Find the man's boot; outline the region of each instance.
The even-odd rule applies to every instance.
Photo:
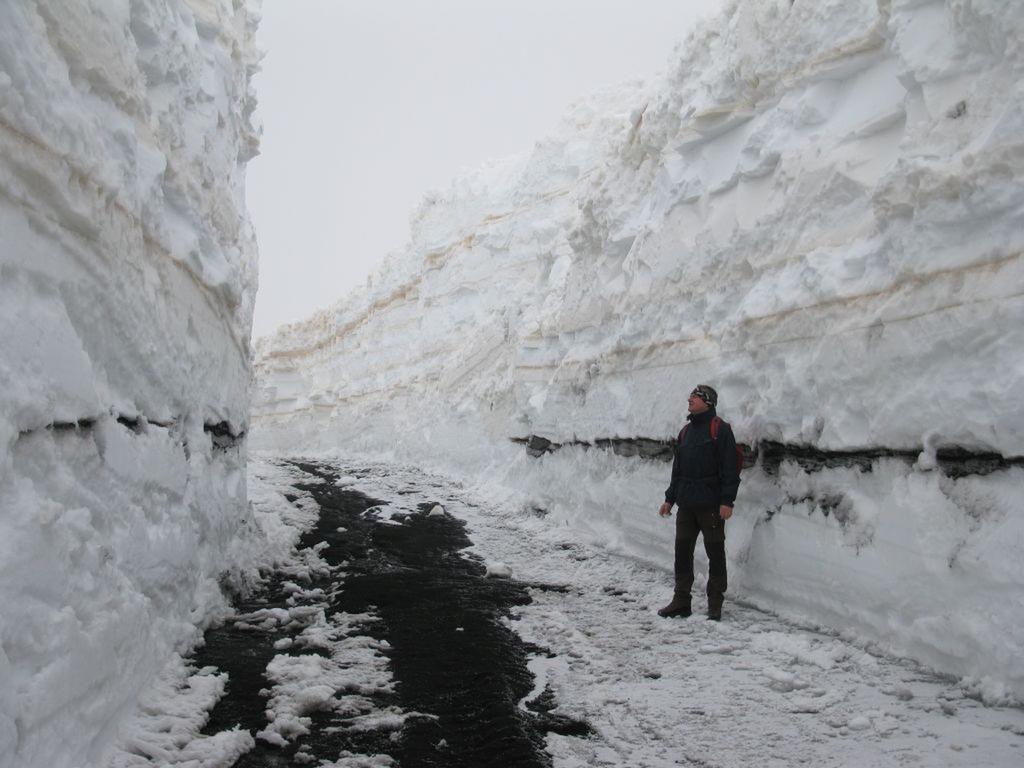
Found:
[[[694,579],[693,568],[693,554],[697,539],[683,536],[680,525],[684,512],[680,510],[676,523],[676,534],[674,550],[674,593],[671,603],[658,610],[658,615],[665,618],[676,617],[687,617],[691,615],[691,591]]]
[[[722,608],[724,600],[721,598],[716,599],[714,598],[709,598],[707,617],[709,620],[720,621],[722,616]]]
[[[658,615],[665,618],[678,617],[689,617],[692,613],[690,595],[677,590],[669,604],[658,610]]]

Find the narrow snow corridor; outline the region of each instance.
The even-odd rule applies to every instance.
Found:
[[[960,685],[907,661],[884,657],[828,631],[800,627],[728,599],[723,623],[705,621],[699,595],[691,619],[661,620],[654,611],[668,593],[669,574],[586,545],[570,528],[554,526],[541,515],[494,505],[452,481],[405,467],[361,461],[255,460],[251,470],[257,506],[286,522],[307,521],[295,557],[281,569],[262,598],[237,605],[238,612],[224,627],[211,631],[193,666],[227,674],[227,691],[185,753],[202,754],[199,744],[251,734],[249,751],[201,763],[208,766],[318,765],[323,766],[680,766],[1011,766],[1024,759],[1024,710],[985,706]],[[122,753],[116,766],[151,766],[143,739],[136,738],[131,755]]]
[[[0,0],[0,768],[361,768],[385,766],[974,766],[1024,767],[1024,12],[1013,0],[686,0],[668,15],[622,2],[614,52],[589,33],[598,14],[543,5],[511,4],[545,48],[531,46],[490,3],[418,4],[430,30],[385,3],[292,3],[264,16],[260,0]],[[675,520],[658,518],[672,461],[709,505],[736,502],[726,538],[729,592],[721,624],[704,620],[704,547],[698,547],[694,617],[659,619],[670,592]],[[543,64],[545,89],[563,74],[597,75],[576,43],[597,46],[612,82],[571,102],[541,133],[500,145],[477,118],[515,113],[512,96],[528,92],[532,120],[544,88],[527,87],[526,65]],[[729,440],[679,443],[693,390],[743,447],[741,483],[735,495]],[[299,318],[252,334],[277,262],[294,280]],[[459,129],[508,154],[447,174],[443,142],[462,152]],[[259,105],[275,63],[309,59],[309,74],[282,79],[294,106]],[[441,30],[459,39],[449,77],[425,76]],[[640,80],[635,66],[666,37],[679,38],[660,71]],[[469,23],[495,30],[522,55],[501,57]],[[307,239],[331,251],[314,269],[295,262]],[[284,161],[284,176],[249,175],[259,154]],[[381,251],[360,246],[359,227],[401,245]],[[426,188],[414,208],[388,177]],[[347,14],[340,37],[312,5]],[[262,50],[276,14],[291,32]],[[287,129],[261,149],[265,117]],[[462,74],[483,77],[485,98],[465,89]],[[371,275],[352,272],[361,256],[381,258]],[[377,154],[363,174],[349,161]],[[331,65],[340,52],[359,67]]]
[[[704,383],[718,390],[717,411],[749,449],[728,545],[733,586],[762,608],[851,632],[880,650],[973,682],[989,705],[1024,702],[1024,515],[1024,432],[1020,356],[1024,338],[1024,15],[1011,0],[740,0],[726,3],[674,51],[664,73],[647,82],[610,87],[575,103],[547,134],[515,156],[467,169],[425,196],[410,220],[409,240],[358,290],[254,343],[251,448],[288,455],[339,449],[429,468],[549,511],[549,524],[568,524],[589,541],[666,569],[672,556],[669,538],[647,511],[660,504],[671,441],[680,433],[692,387]]]

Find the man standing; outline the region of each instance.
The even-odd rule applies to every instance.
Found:
[[[716,416],[717,394],[709,385],[698,385],[690,395],[688,402],[688,423],[681,432],[677,441],[670,483],[659,511],[661,517],[670,517],[673,505],[678,504],[675,541],[675,589],[672,601],[657,612],[662,617],[691,616],[691,588],[694,580],[693,559],[698,533],[703,534],[704,545],[709,561],[709,574],[707,589],[709,619],[720,620],[727,583],[725,547],[725,521],[731,517],[739,483],[739,465],[735,439],[731,427]]]

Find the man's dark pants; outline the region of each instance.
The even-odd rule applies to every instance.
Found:
[[[689,596],[694,580],[694,553],[698,534],[702,534],[706,553],[709,560],[709,576],[707,584],[708,608],[709,614],[720,615],[727,586],[727,576],[725,550],[725,521],[721,519],[718,506],[688,506],[679,508],[676,521],[675,556],[675,587],[676,595],[685,599]]]

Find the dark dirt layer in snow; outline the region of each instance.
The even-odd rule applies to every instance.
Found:
[[[255,748],[237,761],[238,768],[296,765],[296,752],[300,751],[324,760],[335,760],[343,749],[356,754],[387,754],[401,766],[550,766],[544,743],[547,731],[584,736],[590,731],[586,724],[552,714],[555,699],[548,689],[521,708],[518,703],[534,689],[534,678],[527,668],[528,655],[545,651],[525,643],[500,621],[515,607],[531,602],[527,588],[544,586],[486,577],[481,561],[460,551],[471,545],[464,523],[450,516],[427,516],[430,505],[391,524],[365,512],[380,502],[335,484],[336,475],[325,465],[295,463],[311,480],[298,488],[309,492],[320,507],[320,521],[302,540],[299,546],[330,545],[319,554],[332,565],[344,564],[344,588],[332,599],[327,612],[375,613],[381,620],[366,627],[366,634],[389,643],[387,654],[395,692],[371,696],[381,709],[392,706],[434,717],[408,719],[400,731],[324,731],[339,722],[331,713],[314,713],[312,732],[281,749],[258,740]],[[206,644],[195,656],[197,666],[212,665],[229,674],[228,691],[213,711],[204,732],[213,733],[239,725],[254,734],[266,726],[266,690],[272,686],[262,673],[277,652],[272,644],[288,633],[240,631],[230,623],[206,633]],[[264,594],[237,606],[240,613],[285,606],[286,594],[279,580],[270,582]],[[322,578],[307,586],[329,590],[332,579]]]

